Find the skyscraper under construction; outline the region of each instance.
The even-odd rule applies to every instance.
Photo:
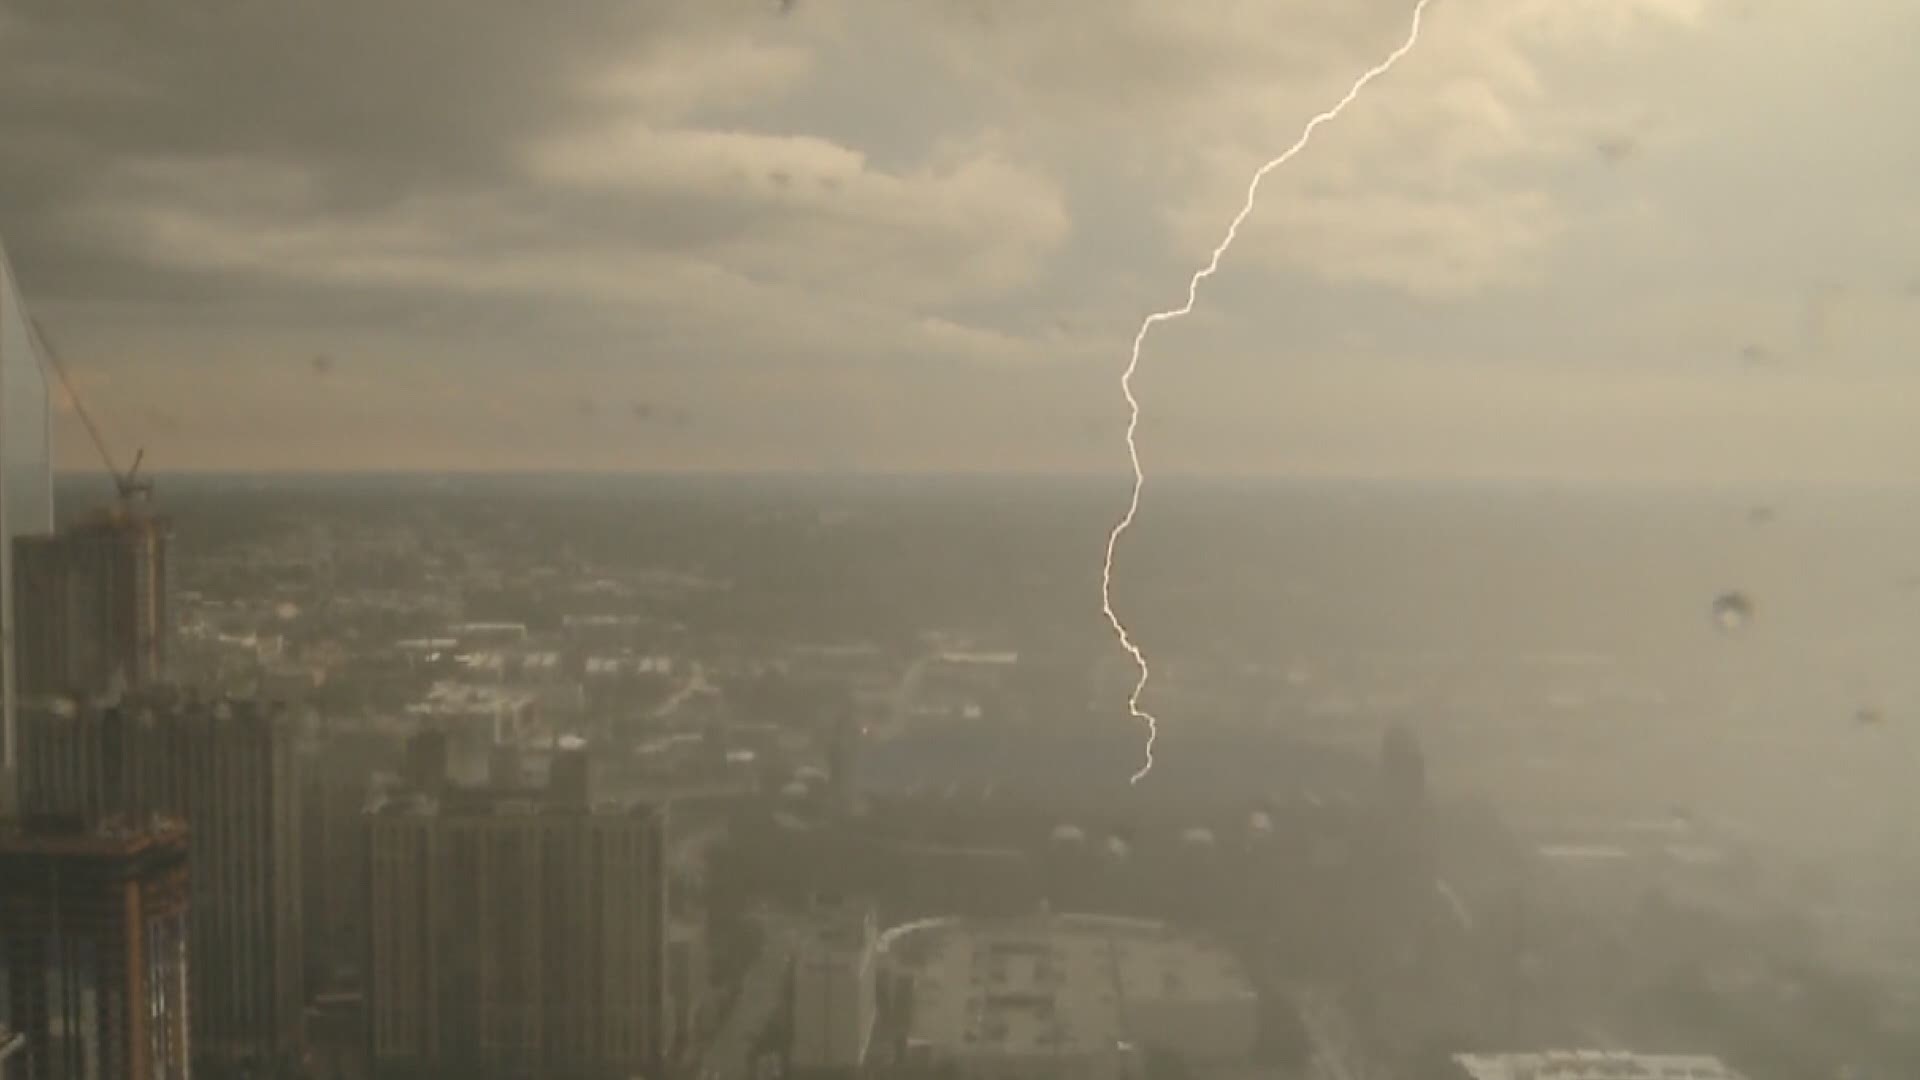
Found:
[[[13,622],[16,630],[17,692],[22,701],[45,695],[93,696],[117,690],[136,690],[156,683],[165,675],[170,631],[167,591],[168,520],[129,504],[90,516],[52,535],[23,536],[14,541]]]

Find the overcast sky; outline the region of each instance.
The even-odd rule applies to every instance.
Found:
[[[1411,2],[1391,0],[797,0],[784,15],[777,0],[301,0],[0,0],[0,229],[26,291],[117,441],[166,468],[764,468],[1125,472],[1118,376],[1141,315],[1174,304],[1237,206],[1248,174],[1405,37]],[[1434,0],[1421,45],[1263,189],[1259,207],[1191,320],[1155,332],[1139,382],[1148,467],[1186,471],[1781,483],[1908,480],[1920,456],[1920,123],[1920,5],[1901,0]],[[56,440],[64,464],[90,468],[94,456],[69,417]]]

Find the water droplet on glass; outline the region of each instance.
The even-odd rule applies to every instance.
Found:
[[[1753,604],[1744,593],[1735,591],[1721,594],[1712,603],[1711,613],[1715,624],[1723,633],[1736,633],[1744,629],[1753,618]]]

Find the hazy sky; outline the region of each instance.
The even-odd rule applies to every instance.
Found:
[[[1117,376],[1140,316],[1173,303],[1237,206],[1248,173],[1404,37],[1412,3],[1395,0],[798,0],[784,16],[777,0],[328,0],[0,0],[0,227],[24,285],[121,446],[147,445],[153,467],[858,468],[1125,472]],[[1422,45],[1265,188],[1254,217],[1193,319],[1154,336],[1140,382],[1150,469],[1781,482],[1908,479],[1920,457],[1920,124],[1913,123],[1920,7],[1909,0],[1434,0]],[[70,465],[94,461],[70,420],[57,444]]]

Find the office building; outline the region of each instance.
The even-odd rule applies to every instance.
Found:
[[[788,1061],[796,1073],[854,1071],[865,1060],[874,1024],[876,1009],[876,978],[874,969],[877,929],[874,911],[868,906],[849,905],[816,914],[816,924],[794,952],[791,991],[792,1039]]]
[[[186,836],[177,824],[157,822],[141,830],[69,820],[10,826],[0,833],[0,1063],[0,1068],[36,1080],[185,1080],[188,1075],[189,889]]]
[[[364,809],[376,776],[393,761],[396,740],[379,732],[334,731],[321,738],[303,739],[298,751],[302,837],[301,841],[302,913],[308,985],[317,989],[354,985],[364,957],[367,860]]]
[[[76,704],[64,699],[24,703],[21,713],[21,800],[30,813],[74,815],[93,822],[160,814],[183,819],[190,829],[194,863],[192,925],[193,1038],[196,1056],[207,1063],[282,1062],[299,1055],[303,1045],[303,980],[300,797],[294,757],[294,726],[284,710],[254,701],[199,701],[152,691],[114,704]]]
[[[676,895],[670,902],[683,910],[669,915],[665,965],[667,982],[666,999],[669,1003],[668,1043],[677,1047],[699,1040],[709,1027],[715,997],[709,924],[703,912],[689,912]],[[669,884],[670,894],[677,891]]]
[[[849,712],[834,721],[829,749],[829,782],[838,807],[844,811],[853,808],[859,794],[858,766],[864,732],[860,720]]]
[[[666,808],[657,805],[595,806],[584,789],[585,769],[556,763],[557,786],[543,793],[446,788],[437,796],[414,792],[388,796],[368,809],[371,895],[366,989],[373,1070],[386,1075],[626,1077],[653,1074],[670,1051],[666,967]]]
[[[52,535],[22,536],[14,541],[14,599],[12,615],[16,629],[17,691],[22,701],[45,695],[94,696],[118,690],[137,690],[156,683],[165,675],[171,631],[167,600],[167,554],[170,529],[168,521],[129,506],[97,514]]]
[[[0,243],[0,815],[13,807],[17,753],[15,642],[18,636],[13,625],[13,537],[50,532],[53,518],[50,405],[47,372],[20,289],[4,247]]]

